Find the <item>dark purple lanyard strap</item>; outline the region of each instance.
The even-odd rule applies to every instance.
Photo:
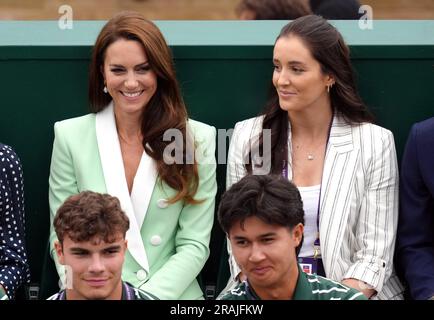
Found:
[[[319,196],[318,196],[317,217],[316,221],[317,229],[317,234],[316,239],[314,242],[314,246],[320,246],[319,231],[319,222],[321,198],[322,182],[323,173],[322,175],[321,173],[321,178]],[[329,141],[330,137],[331,129],[333,121],[334,116],[334,112],[333,111],[332,115],[328,130],[327,138],[326,143],[325,154],[326,154]],[[284,161],[284,163],[282,171],[282,176],[286,178],[288,178],[288,161]],[[325,161],[325,156],[324,159]]]
[[[126,300],[134,300],[134,293],[132,288],[131,288],[124,282],[123,284],[125,291],[126,296]]]

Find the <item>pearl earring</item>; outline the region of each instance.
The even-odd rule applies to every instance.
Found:
[[[108,93],[108,90],[106,86],[104,86],[103,91],[104,93]]]

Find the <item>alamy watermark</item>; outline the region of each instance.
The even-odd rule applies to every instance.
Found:
[[[61,14],[58,21],[58,27],[62,30],[69,30],[73,29],[73,10],[71,6],[67,5],[61,5],[58,9],[58,13]]]
[[[61,290],[68,289],[70,290],[73,289],[73,270],[71,266],[69,265],[64,265],[65,269],[63,276],[60,276],[60,278],[58,282],[58,285]]]
[[[373,9],[371,6],[367,5],[361,5],[359,9],[359,13],[364,15],[358,20],[359,28],[362,30],[372,30],[373,28]]]
[[[163,151],[163,160],[167,165],[178,164],[191,164],[196,163],[200,165],[217,164],[227,164],[228,154],[227,150],[232,140],[234,129],[217,129],[217,154],[211,154],[210,145],[213,141],[202,141],[201,137],[197,137],[195,142],[190,129],[186,130],[185,139],[182,131],[177,129],[172,128],[165,131],[163,135],[163,141],[169,142]],[[237,150],[236,152],[241,154],[241,157],[237,157],[237,163],[234,165],[242,165],[251,164],[253,173],[259,175],[264,175],[269,173],[271,169],[271,129],[264,129],[262,132],[262,146],[260,149],[258,141],[259,136],[250,140],[249,142],[243,146],[243,150]]]

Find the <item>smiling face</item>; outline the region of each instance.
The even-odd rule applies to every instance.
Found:
[[[109,93],[113,100],[116,113],[117,112],[140,115],[143,109],[151,99],[157,90],[157,77],[150,65],[143,46],[138,41],[122,39],[119,39],[108,46],[106,50],[103,68],[103,74],[105,83]]]
[[[274,71],[272,80],[277,92],[281,109],[290,112],[298,112],[310,109],[313,110],[326,106],[330,107],[330,100],[327,91],[327,85],[333,84],[333,79],[322,72],[320,63],[313,57],[308,47],[307,47],[298,36],[288,35],[278,39],[274,47],[273,57]]]
[[[73,273],[67,277],[72,277],[72,289],[68,288],[66,293],[68,300],[120,300],[122,295],[122,288],[121,275],[127,243],[122,233],[118,232],[115,236],[115,240],[111,243],[107,243],[98,238],[94,238],[90,241],[80,242],[75,242],[65,235],[62,246],[59,242],[55,242],[55,247],[60,263],[66,266],[68,271]]]
[[[266,292],[271,289],[289,288],[291,283],[297,282],[298,269],[297,265],[296,248],[299,244],[301,240],[304,226],[300,223],[290,231],[287,227],[268,224],[258,218],[253,216],[245,219],[243,227],[239,223],[235,223],[229,231],[229,236],[231,243],[234,256],[243,273],[247,276],[249,282],[257,293]]]

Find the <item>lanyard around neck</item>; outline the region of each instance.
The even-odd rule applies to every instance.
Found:
[[[320,189],[318,199],[317,213],[316,220],[317,230],[317,234],[316,238],[314,242],[314,247],[318,247],[318,250],[320,245],[319,232],[319,225],[320,209],[321,199],[322,183],[323,173],[322,171],[320,185]],[[331,130],[334,117],[334,113],[333,111],[332,116],[329,125],[328,130],[326,144],[324,155],[326,155],[327,150],[330,137]],[[287,161],[285,161],[282,172],[282,176],[286,178],[288,178],[288,165]],[[324,164],[323,165],[323,172],[324,170]],[[324,157],[324,161],[325,163],[325,156]]]

